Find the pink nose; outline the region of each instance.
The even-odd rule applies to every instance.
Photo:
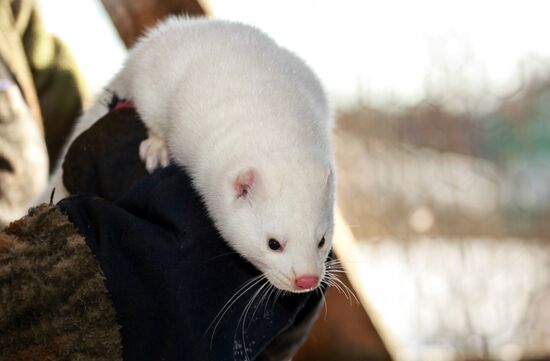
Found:
[[[317,285],[319,281],[319,277],[315,276],[304,276],[297,278],[295,281],[295,286],[297,290],[304,290],[311,289],[317,286]]]

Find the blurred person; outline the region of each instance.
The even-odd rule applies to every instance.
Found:
[[[73,58],[66,47],[57,39],[45,31],[36,2],[32,0],[0,0],[0,227],[4,227],[7,223],[24,215],[29,205],[44,189],[47,183],[49,172],[55,165],[62,146],[82,108],[85,95],[84,85]]]

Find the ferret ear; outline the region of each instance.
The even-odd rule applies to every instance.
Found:
[[[242,198],[247,197],[254,188],[258,180],[258,175],[256,170],[252,168],[248,168],[241,171],[237,176],[234,181],[233,187],[234,185],[235,198]]]

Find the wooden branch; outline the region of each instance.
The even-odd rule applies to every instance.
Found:
[[[397,343],[396,339],[382,322],[379,316],[375,310],[367,294],[363,289],[361,279],[361,252],[354,237],[343,216],[340,209],[336,209],[336,216],[335,239],[334,246],[335,252],[342,262],[350,282],[357,296],[385,345],[392,359],[396,360]]]
[[[176,14],[184,14],[192,16],[202,16],[209,15],[211,12],[206,0],[106,0],[101,0],[106,10],[114,24],[120,36],[127,48],[131,47],[134,42],[143,32],[147,28],[152,26],[159,20],[169,15]]]

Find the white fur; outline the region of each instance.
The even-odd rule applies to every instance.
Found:
[[[152,144],[142,144],[142,158],[152,157],[148,162],[163,163],[162,150],[156,137],[165,142],[172,159],[188,171],[221,235],[237,251],[265,273],[270,282],[278,288],[296,292],[294,278],[305,275],[324,276],[325,268],[324,262],[331,246],[333,223],[334,185],[333,157],[330,144],[332,116],[326,96],[317,78],[304,62],[292,53],[280,47],[269,37],[254,27],[226,21],[172,17],[151,30],[130,52],[125,65],[92,107],[82,118],[70,142],[106,112],[106,106],[113,91],[120,97],[131,99],[150,132]],[[246,197],[237,198],[234,185],[240,174],[251,169],[256,176]],[[276,238],[285,244],[283,251],[274,251],[268,248],[268,238]],[[64,197],[60,169],[54,178],[57,183],[57,199]],[[325,233],[326,245],[320,249],[316,246]],[[156,151],[160,151],[158,159],[154,159]]]

